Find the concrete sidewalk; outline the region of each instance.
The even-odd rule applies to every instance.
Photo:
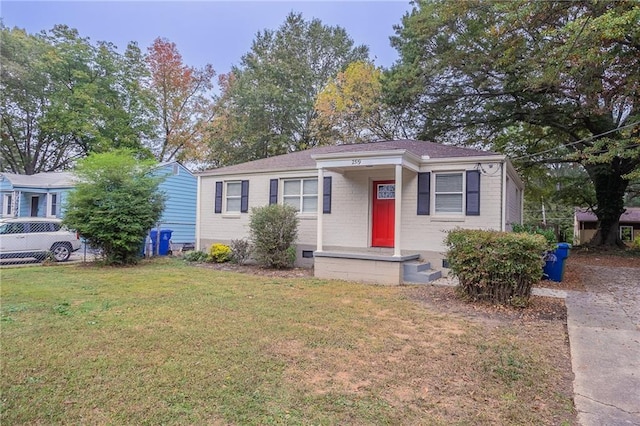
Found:
[[[568,317],[567,321],[574,378],[574,399],[580,424],[584,426],[617,425],[640,425],[640,268],[613,268],[592,266],[584,273],[586,292],[568,292],[566,299]]]

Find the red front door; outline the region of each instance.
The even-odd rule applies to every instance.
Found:
[[[373,181],[373,187],[372,224],[372,247],[394,247],[395,209],[395,181],[391,180],[389,181]]]

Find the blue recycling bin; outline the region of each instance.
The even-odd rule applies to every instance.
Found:
[[[556,282],[562,282],[565,268],[565,261],[569,256],[569,252],[571,248],[571,245],[567,243],[558,243],[556,248],[552,254],[546,261],[543,269],[544,277]]]
[[[170,251],[170,244],[171,236],[173,231],[170,229],[159,229],[159,240],[158,237],[158,229],[154,228],[150,230],[149,238],[150,237],[152,244],[152,253],[160,255],[168,255]]]

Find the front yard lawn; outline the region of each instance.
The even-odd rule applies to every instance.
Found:
[[[2,269],[1,273],[1,424],[375,424],[440,425],[463,424],[575,424],[571,387],[571,374],[563,320],[512,321],[477,321],[439,310],[412,297],[406,287],[387,287],[305,278],[262,277],[189,266],[173,258],[145,263],[135,268],[112,268],[89,266],[63,266]]]

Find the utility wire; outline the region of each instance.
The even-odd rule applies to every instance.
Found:
[[[550,152],[566,147],[575,145],[591,141],[602,136],[617,132],[623,129],[634,126],[640,124],[640,120],[632,123],[598,134],[570,143],[566,144],[546,150],[535,153],[513,158],[512,160],[519,160],[541,155]]]

